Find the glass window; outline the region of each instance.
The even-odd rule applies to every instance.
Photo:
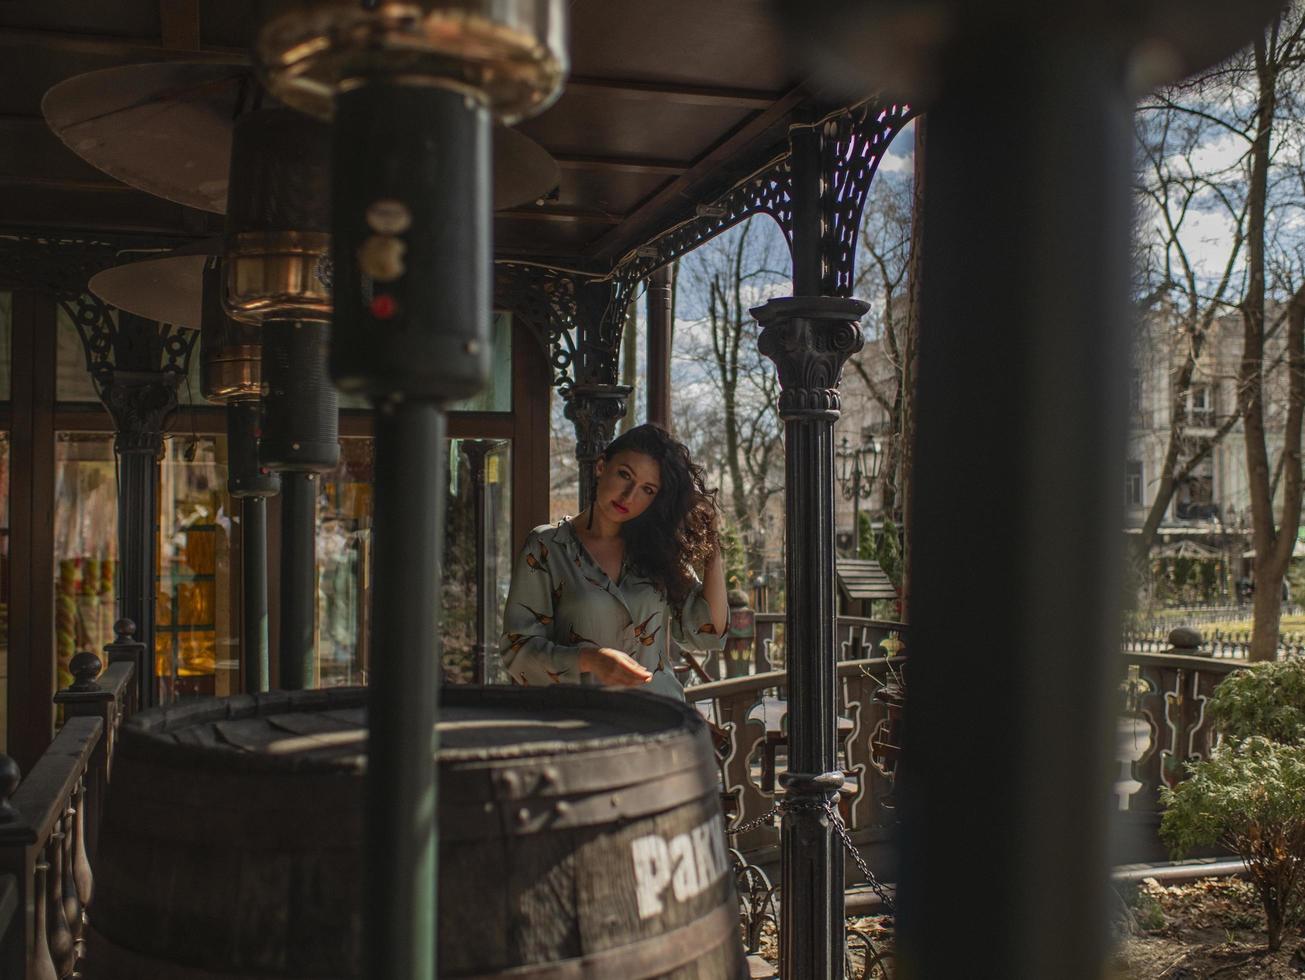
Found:
[[[79,331],[61,303],[57,308],[56,400],[63,402],[99,402],[87,365]],[[188,374],[177,390],[181,404],[207,405],[200,386],[200,366],[199,347],[197,337],[188,364]]]
[[[55,449],[54,552],[54,642],[58,689],[64,688],[73,681],[68,669],[69,660],[78,649],[98,652],[113,639],[112,625],[116,618],[115,576],[117,553],[117,498],[113,435],[58,432]]]
[[[477,614],[477,540],[483,540],[484,562],[480,569],[486,583],[485,632],[489,678],[495,680],[497,639],[511,571],[510,441],[450,440],[441,617],[445,680],[466,683],[473,679]],[[319,675],[321,686],[365,683],[368,667],[371,591],[374,568],[372,533],[372,495],[373,445],[371,439],[343,439],[340,466],[322,479],[318,529],[318,607]],[[477,499],[484,501],[480,527],[477,523]]]
[[[1139,460],[1128,460],[1126,465],[1125,484],[1125,504],[1129,507],[1139,507],[1143,505],[1143,463]]]
[[[323,687],[364,683],[368,664],[371,555],[373,440],[364,438],[343,438],[339,464],[320,481],[317,537],[319,682]]]
[[[167,439],[160,469],[160,528],[155,653],[161,703],[188,696],[236,693],[238,689],[238,661],[232,627],[233,586],[230,564],[230,504],[226,492],[225,437],[188,437]],[[113,639],[112,625],[117,618],[115,575],[117,564],[117,480],[112,434],[57,433],[55,459],[55,654],[59,688],[69,685],[68,660],[79,650],[99,651]]]
[[[160,528],[155,644],[156,667],[162,703],[193,696],[223,696],[239,692],[239,641],[235,628],[235,613],[238,608],[237,582],[232,573],[232,502],[227,493],[226,441],[224,436],[177,436],[165,440],[165,455],[160,466]]]
[[[477,650],[478,599],[484,582],[484,635],[478,639],[484,646],[487,679],[492,683],[508,682],[498,665],[497,642],[510,579],[512,562],[510,481],[511,447],[508,441],[452,440],[446,515],[441,620],[444,678],[451,683],[473,683]]]

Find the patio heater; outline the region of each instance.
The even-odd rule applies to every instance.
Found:
[[[1104,971],[1109,763],[1107,707],[1113,672],[1107,652],[1118,645],[1117,619],[1126,364],[1131,94],[1215,62],[1249,41],[1280,5],[1280,0],[1045,4],[931,3],[782,0],[776,4],[824,77],[924,100],[921,340],[913,488],[912,655],[904,753],[898,964],[905,977],[1096,978]],[[975,916],[968,892],[974,886],[1001,916]],[[958,644],[956,623],[983,623],[982,635]]]
[[[224,278],[221,259],[212,256],[204,263],[200,344],[202,393],[207,400],[227,405],[228,494],[240,505],[240,575],[241,581],[240,644],[244,692],[253,694],[269,688],[267,498],[279,492],[281,479],[258,459],[262,422],[262,339],[256,327],[229,319],[223,305]]]
[[[238,118],[233,131],[224,263],[226,312],[235,320],[252,325],[262,337],[260,372],[266,390],[264,415],[256,436],[260,466],[281,475],[280,617],[278,650],[279,688],[287,690],[310,688],[316,683],[316,513],[319,476],[338,464],[338,397],[326,368],[330,324],[329,127],[287,108],[257,109]]]
[[[558,96],[566,66],[563,0],[379,2],[277,4],[260,31],[256,52],[271,90],[286,103],[335,122],[332,188],[335,330],[330,369],[342,390],[365,392],[376,406],[374,663],[369,691],[365,942],[369,976],[407,980],[434,976],[436,859],[434,739],[440,659],[436,633],[445,477],[444,404],[479,391],[488,376],[491,278],[491,114],[510,122],[543,110]]]

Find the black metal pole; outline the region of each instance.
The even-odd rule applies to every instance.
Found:
[[[228,492],[240,502],[240,562],[241,592],[240,627],[243,686],[244,693],[259,693],[269,689],[268,555],[266,498],[280,491],[280,477],[260,464],[258,443],[261,433],[261,408],[258,400],[240,400],[227,405],[228,458]]]
[[[258,693],[269,689],[269,659],[267,545],[267,505],[264,497],[247,497],[241,500],[241,647],[245,693]]]
[[[318,478],[315,473],[289,470],[281,472],[282,522],[282,544],[280,574],[281,603],[278,647],[279,689],[299,690],[315,687],[316,567],[316,517]]]
[[[673,330],[673,266],[667,265],[654,271],[648,281],[647,296],[648,329],[646,342],[647,348],[647,419],[669,429],[672,423],[671,416],[670,361]]]
[[[369,875],[386,883],[385,889],[373,889],[368,903],[374,958],[393,963],[400,957],[413,957],[397,972],[372,971],[369,976],[417,976],[434,958],[436,847],[435,831],[436,793],[434,768],[436,697],[440,682],[438,630],[438,557],[442,545],[445,485],[443,412],[429,402],[409,402],[377,415],[375,461],[375,539],[378,558],[375,577],[373,635],[375,650],[368,687],[374,709],[369,712]]]
[[[918,426],[914,462],[912,631],[903,769],[899,957],[919,977],[1100,978],[1106,944],[1108,693],[1118,643],[1121,501],[1128,311],[1130,112],[1117,60],[1085,39],[1011,35],[990,38],[1007,52],[1000,60],[976,37],[947,62],[947,80],[930,115],[924,210]],[[998,916],[977,916],[959,881],[980,889]],[[958,644],[955,624],[979,621],[984,629]],[[993,747],[1009,762],[993,771]]]
[[[336,99],[333,202],[336,318],[330,368],[343,390],[366,391],[376,404],[374,649],[370,679],[366,815],[367,869],[365,927],[367,976],[389,980],[428,980],[435,975],[437,840],[436,722],[438,717],[440,645],[437,629],[447,454],[442,403],[478,391],[488,374],[490,305],[490,118],[485,106],[459,89],[375,81],[340,93]]]
[[[146,653],[139,682],[140,704],[147,706],[158,704],[158,690],[154,652],[157,546],[158,529],[157,524],[159,465],[155,449],[147,447],[124,448],[121,437],[117,445],[119,490],[118,501],[118,615],[136,624],[136,639],[145,644]]]

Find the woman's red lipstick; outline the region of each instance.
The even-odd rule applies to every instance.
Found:
[[[622,513],[628,513],[629,509],[621,504],[615,500],[612,501],[612,506]]]

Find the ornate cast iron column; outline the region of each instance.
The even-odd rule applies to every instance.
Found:
[[[789,165],[792,207],[791,230],[795,296],[775,299],[752,311],[762,328],[758,349],[776,364],[781,388],[779,411],[785,425],[786,509],[786,633],[788,648],[789,771],[781,776],[787,795],[781,830],[782,872],[781,975],[802,980],[835,980],[844,976],[844,856],[833,825],[834,805],[844,778],[838,761],[833,427],[840,410],[839,386],[844,362],[864,345],[859,322],[868,304],[849,298],[860,213],[882,151],[900,123],[901,110],[868,105],[818,126],[793,129]]]
[[[586,279],[574,274],[506,263],[496,266],[495,297],[538,334],[548,347],[554,375],[552,384],[566,401],[565,415],[576,426],[576,455],[579,466],[579,508],[586,508],[591,498],[593,487],[593,465],[613,435],[616,424],[626,414],[631,388],[616,383],[619,376],[617,360],[629,306],[642,273],[625,270],[610,279]]]
[[[629,395],[632,390],[629,386],[614,384],[578,384],[572,386],[562,394],[566,400],[565,415],[574,425],[577,437],[575,454],[578,464],[579,494],[579,509],[584,510],[592,501],[595,486],[594,465],[613,436],[616,425],[627,413]]]
[[[157,493],[164,432],[178,405],[177,389],[186,372],[197,337],[196,331],[173,329],[119,310],[115,318],[109,308],[90,295],[60,300],[78,330],[95,388],[115,423],[115,453],[119,457],[118,530],[119,554],[117,590],[119,616],[132,620],[137,625],[137,637],[148,652],[140,671],[139,694],[142,705],[156,705],[158,696],[155,662],[153,658],[158,544]]]

